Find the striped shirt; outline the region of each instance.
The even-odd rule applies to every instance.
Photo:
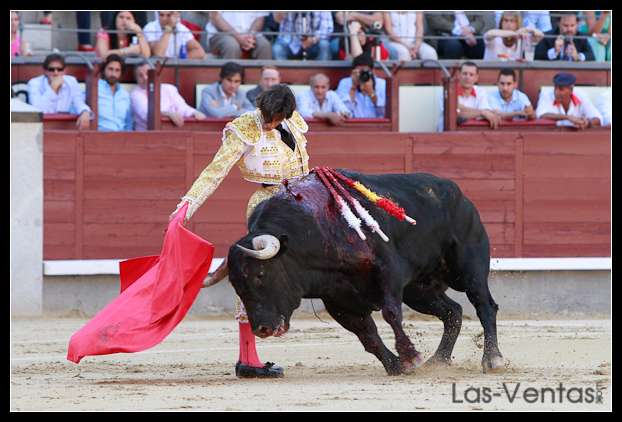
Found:
[[[322,39],[327,39],[333,30],[333,20],[330,12],[289,12],[285,17],[280,24],[278,39],[288,44],[292,54],[296,55],[300,51],[302,44],[302,38],[300,34],[305,34]]]

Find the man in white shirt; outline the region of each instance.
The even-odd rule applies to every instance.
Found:
[[[142,29],[151,49],[153,56],[166,57],[174,57],[198,59],[203,59],[205,56],[205,52],[198,41],[196,41],[189,29],[180,22],[180,11],[158,11],[158,20],[150,22]]]
[[[232,59],[249,58],[267,60],[272,59],[272,47],[270,43],[262,34],[258,34],[262,29],[267,12],[259,12],[215,11],[209,13],[210,20],[205,29],[208,33],[209,50],[219,58]]]
[[[554,91],[547,90],[541,91],[536,112],[537,118],[556,120],[558,126],[569,126],[581,129],[601,126],[602,117],[598,110],[596,109],[587,96],[578,94],[573,92],[576,78],[573,74],[561,72],[554,76],[553,80],[554,86]]]
[[[320,73],[310,77],[310,89],[299,94],[296,99],[298,112],[305,118],[312,118],[323,119],[334,125],[338,125],[342,124],[345,118],[351,117],[351,113],[335,91],[330,90],[330,79],[325,75]]]
[[[597,98],[595,106],[601,114],[603,118],[601,122],[603,126],[611,126],[612,122],[612,90],[610,86]]]
[[[461,121],[469,119],[487,119],[491,128],[496,129],[499,125],[501,118],[495,113],[491,109],[488,103],[487,96],[485,91],[476,86],[479,77],[478,66],[472,62],[465,62],[460,66],[459,83],[457,88],[458,102],[458,120]]]

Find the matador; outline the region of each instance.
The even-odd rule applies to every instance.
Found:
[[[222,144],[209,165],[205,168],[178,205],[172,216],[188,201],[187,221],[217,188],[227,175],[233,166],[237,163],[245,180],[259,185],[248,201],[246,212],[247,221],[257,205],[277,192],[283,179],[294,179],[309,174],[305,134],[308,129],[306,122],[296,110],[296,103],[294,95],[288,85],[278,84],[263,92],[257,99],[257,108],[227,123],[223,131]],[[257,354],[254,335],[252,331],[242,302],[237,298],[236,315],[239,325],[239,358],[234,369],[237,377],[283,377],[283,369],[270,362],[262,363]],[[212,285],[226,277],[228,273],[226,258],[222,265],[205,280],[204,287]]]

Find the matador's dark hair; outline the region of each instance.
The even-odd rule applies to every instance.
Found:
[[[267,90],[261,93],[257,98],[256,103],[262,114],[262,116],[265,122],[271,122],[276,118],[280,119],[291,117],[296,108],[296,99],[291,89],[285,84],[278,84],[271,87]]]

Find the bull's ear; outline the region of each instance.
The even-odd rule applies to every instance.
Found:
[[[280,246],[279,254],[285,253],[287,251],[288,247],[288,237],[286,234],[282,234],[278,236],[278,237],[281,247]]]

